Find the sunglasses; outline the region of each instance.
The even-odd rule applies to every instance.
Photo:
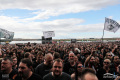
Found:
[[[61,69],[63,67],[58,66],[54,66],[54,68],[58,68]]]
[[[79,66],[76,68],[82,68],[84,66]]]
[[[104,62],[105,64],[109,64],[109,62]]]
[[[109,56],[113,56],[111,55],[106,55]]]

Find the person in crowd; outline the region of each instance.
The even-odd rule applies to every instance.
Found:
[[[96,75],[94,70],[90,68],[86,68],[82,70],[81,80],[98,80],[97,76]]]
[[[2,80],[3,80],[7,79],[8,80],[8,79],[13,80],[16,75],[17,75],[18,71],[17,70],[12,68],[13,64],[13,62],[11,58],[7,57],[6,57],[2,59],[1,64],[1,72],[0,76]]]
[[[95,57],[95,65],[96,73],[101,67],[99,57]]]
[[[75,72],[75,57],[74,59],[75,55],[74,53],[69,53],[69,60],[68,58],[69,62],[65,63],[63,68],[63,72],[65,72],[71,75],[71,74]]]
[[[37,74],[36,75],[33,71],[32,64],[31,60],[27,58],[23,58],[20,62],[18,70],[18,74],[15,78],[14,80],[42,80],[41,76]]]
[[[58,58],[60,58],[60,54],[58,52],[54,52],[53,54],[53,58],[54,60]]]
[[[113,55],[112,62],[112,63],[110,67],[115,69],[117,72],[117,68],[120,63],[120,61],[119,56],[115,55],[114,57]]]
[[[113,53],[116,55],[118,55],[119,47],[118,45],[114,44],[114,46],[112,50],[112,54]],[[118,51],[117,52],[117,50],[118,50]]]
[[[71,51],[71,49],[66,49],[63,59],[65,64],[66,63],[69,62],[69,54]]]
[[[16,57],[16,53],[14,52],[13,51],[12,57]]]
[[[120,80],[120,63],[117,67],[117,76],[115,76],[115,80]]]
[[[30,52],[26,52],[24,55],[24,58],[29,58],[32,62],[32,57]]]
[[[89,68],[93,68],[96,72],[97,68],[95,65],[97,63],[95,61],[95,57],[93,56],[94,52],[95,51],[91,51],[91,53],[87,58],[85,61],[84,66]]]
[[[79,59],[80,62],[81,60],[82,64],[84,64],[86,57],[85,51],[83,47],[82,45],[80,54],[77,55]]]
[[[13,62],[13,66],[11,66],[15,69],[18,69],[17,57],[12,57]]]
[[[114,80],[114,78],[112,77],[108,77],[111,75],[116,75],[116,70],[114,68],[110,68],[111,61],[109,60],[111,59],[104,59],[103,65],[104,66],[97,71],[97,76],[99,79],[100,80]],[[107,74],[108,73],[110,74]]]
[[[43,79],[43,76],[49,73],[50,71],[51,73],[51,70],[53,62],[53,55],[50,53],[49,53],[45,55],[44,62],[38,65],[35,69],[35,73],[39,74]]]
[[[43,80],[72,80],[70,76],[71,75],[69,75],[66,73],[62,72],[63,68],[63,61],[60,59],[55,59],[53,63],[52,70],[52,72],[48,74],[43,77]]]
[[[112,60],[112,56],[113,57],[111,53],[109,52],[107,52],[105,58],[105,59],[109,59]]]
[[[81,73],[84,68],[81,62],[79,61],[80,62],[76,62],[75,71],[71,76],[72,80],[81,80]]]
[[[74,61],[75,59],[75,63],[78,62],[78,58],[75,54]]]
[[[103,66],[103,62],[104,58],[102,53],[100,53],[99,56],[99,61],[101,66]]]
[[[44,57],[42,52],[40,51],[37,53],[36,60],[37,61],[33,62],[33,68],[35,68],[40,64],[44,62],[43,59]]]

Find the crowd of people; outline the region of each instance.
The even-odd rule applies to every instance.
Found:
[[[100,42],[89,42],[69,43],[64,42],[64,43],[44,44],[34,44],[28,43],[23,45],[17,44],[12,44],[0,45],[0,80],[120,80],[120,42],[106,42],[108,43]]]

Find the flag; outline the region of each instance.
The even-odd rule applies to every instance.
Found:
[[[8,30],[2,29],[0,27],[0,38],[13,39],[14,35],[14,32],[6,31]]]
[[[44,31],[43,34],[45,38],[55,37],[55,35],[54,31]]]
[[[104,30],[110,31],[115,33],[120,27],[120,25],[115,21],[111,19],[107,18],[105,18],[105,21]]]

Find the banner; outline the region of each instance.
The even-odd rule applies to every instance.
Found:
[[[55,35],[54,31],[45,31],[43,32],[44,38],[56,37],[55,36]]]
[[[2,29],[0,27],[0,38],[13,39],[14,35],[14,32],[6,31],[8,30]]]
[[[105,18],[105,21],[104,30],[110,31],[115,33],[120,27],[120,25],[115,21],[111,19],[107,18]]]

